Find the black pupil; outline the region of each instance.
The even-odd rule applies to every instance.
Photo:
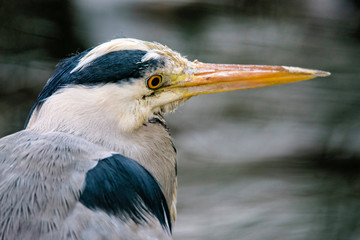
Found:
[[[151,85],[155,87],[156,86],[160,83],[160,78],[158,77],[156,77],[151,80]]]

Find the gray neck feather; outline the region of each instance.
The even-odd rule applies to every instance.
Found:
[[[168,131],[165,126],[158,121],[151,121],[130,132],[123,132],[119,130],[118,122],[108,118],[104,117],[94,123],[93,119],[99,116],[87,116],[88,122],[85,117],[83,120],[74,120],[75,116],[69,117],[72,114],[51,114],[42,112],[43,108],[40,114],[35,112],[34,119],[31,119],[28,129],[38,132],[66,132],[83,138],[91,142],[101,146],[112,152],[116,152],[133,159],[138,162],[151,172],[160,184],[162,188],[170,209],[174,208],[176,192],[176,153]],[[44,120],[41,116],[56,116],[56,120],[49,117]]]

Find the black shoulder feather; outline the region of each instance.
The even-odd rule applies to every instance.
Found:
[[[102,210],[111,215],[122,217],[125,219],[129,218],[138,224],[147,221],[146,215],[150,213],[157,218],[163,227],[171,232],[171,223],[169,210],[166,200],[158,183],[154,177],[140,164],[133,160],[118,154],[115,154],[110,157],[100,160],[97,165],[86,174],[86,179],[85,188],[80,198],[80,202],[90,209],[97,210]]]

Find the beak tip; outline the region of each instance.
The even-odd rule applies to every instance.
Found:
[[[289,72],[294,73],[305,74],[309,75],[313,75],[315,77],[326,77],[331,75],[331,73],[329,72],[317,70],[301,68],[299,67],[281,66]]]
[[[331,73],[329,72],[322,71],[318,71],[316,74],[316,76],[323,77],[327,77],[331,75]]]

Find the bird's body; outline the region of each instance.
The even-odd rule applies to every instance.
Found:
[[[26,129],[0,139],[0,239],[171,239],[171,230],[176,214],[177,167],[176,152],[162,115],[175,109],[186,100],[195,95],[270,85],[312,78],[316,76],[326,76],[325,72],[286,67],[224,65],[204,64],[196,61],[191,62],[162,45],[133,39],[117,39],[86,51],[64,61],[47,83],[30,113]]]
[[[60,132],[38,133],[31,131],[25,130],[1,139],[0,143],[2,166],[0,170],[1,193],[0,222],[2,239],[140,239],[166,239],[170,237],[166,230],[170,219],[166,219],[166,200],[162,197],[161,188],[156,192],[151,184],[158,185],[149,173],[133,160],[117,155],[106,149],[74,135]],[[97,192],[99,199],[87,199],[91,194],[93,198],[95,194],[85,188],[86,174],[92,174],[93,179],[91,185],[108,187],[108,190]],[[135,175],[140,177],[139,181],[147,181],[151,188],[144,187],[145,195],[128,191],[132,190],[137,191],[141,184],[128,178]],[[134,211],[126,214],[123,209],[118,209],[109,205],[112,200],[115,205],[119,201],[138,209],[138,213]],[[97,180],[93,172],[101,168],[109,171],[109,165],[114,173],[105,174],[100,172]],[[141,208],[141,204],[130,198],[138,194],[144,198],[145,208]],[[114,194],[120,194],[125,189],[125,194],[111,200],[107,204],[100,194],[112,199]],[[140,226],[136,224],[144,220],[137,215],[142,215],[148,223]],[[112,178],[117,174],[123,174],[113,183]],[[121,162],[121,166],[112,166],[114,161]],[[99,205],[92,208],[91,201],[95,201]],[[160,202],[152,202],[151,198],[160,199]],[[114,184],[114,186],[105,186],[108,184]],[[119,190],[114,188],[119,186]],[[156,216],[152,216],[150,212]]]

